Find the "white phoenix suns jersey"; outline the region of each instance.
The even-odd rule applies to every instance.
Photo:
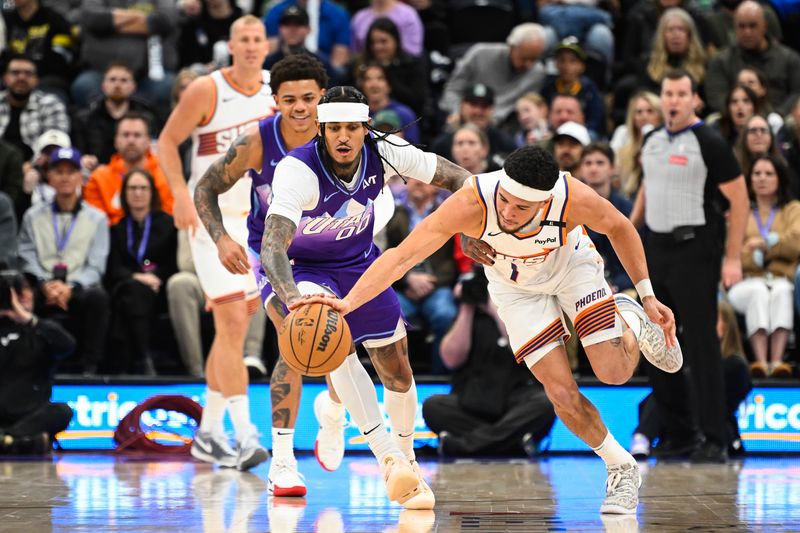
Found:
[[[198,182],[210,165],[224,155],[232,143],[250,126],[256,125],[261,119],[274,114],[275,104],[269,84],[270,76],[268,71],[262,71],[262,83],[255,92],[248,93],[236,85],[224,69],[213,71],[210,76],[213,82],[214,91],[213,108],[208,111],[206,121],[196,127],[192,133],[192,158],[189,188],[192,195]],[[219,196],[219,203],[222,214],[232,216],[245,216],[249,213],[250,207],[251,177],[247,175],[238,180],[230,190]]]
[[[526,287],[546,285],[565,272],[571,256],[577,249],[592,246],[581,225],[568,232],[566,223],[570,199],[569,174],[562,172],[551,191],[552,196],[531,222],[513,234],[505,232],[499,227],[496,205],[497,192],[503,170],[474,176],[470,183],[483,210],[482,230],[480,239],[492,246],[496,253],[494,266],[487,268],[487,278],[491,281]]]

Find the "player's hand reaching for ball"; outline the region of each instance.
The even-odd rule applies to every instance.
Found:
[[[293,301],[287,305],[290,312],[305,305],[316,303],[320,303],[331,307],[343,316],[348,314],[352,310],[349,302],[345,299],[340,299],[329,294],[319,293],[321,294],[306,295],[299,299]]]
[[[647,296],[642,301],[643,308],[650,319],[661,327],[664,332],[666,344],[670,349],[677,344],[676,335],[676,327],[673,313],[670,308],[660,302],[653,296]]]
[[[224,267],[230,272],[234,274],[247,274],[250,269],[248,258],[244,248],[236,242],[228,235],[223,235],[216,243],[219,258]]]

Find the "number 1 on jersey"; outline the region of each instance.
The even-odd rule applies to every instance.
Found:
[[[510,279],[514,282],[516,283],[519,272],[516,264],[512,262],[511,265],[511,274]]]

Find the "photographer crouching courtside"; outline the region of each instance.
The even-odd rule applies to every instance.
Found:
[[[55,434],[65,429],[72,418],[72,410],[66,403],[50,403],[53,381],[53,367],[56,360],[70,355],[75,349],[75,339],[59,325],[51,320],[37,318],[33,313],[33,292],[22,274],[14,270],[2,270],[0,274],[0,454],[43,454],[49,451]]]

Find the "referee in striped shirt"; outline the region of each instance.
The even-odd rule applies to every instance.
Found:
[[[631,218],[639,226],[643,218],[650,231],[645,244],[649,270],[657,298],[674,310],[678,324],[685,361],[683,370],[677,374],[668,374],[648,366],[663,430],[655,455],[662,457],[688,455],[693,462],[724,462],[727,457],[728,436],[725,427],[725,400],[720,348],[716,333],[718,285],[721,279],[726,288],[742,279],[740,255],[749,205],[745,181],[731,148],[718,133],[704,124],[695,113],[699,100],[696,82],[683,69],[667,72],[661,86],[661,103],[665,126],[652,132],[645,140],[641,152],[643,180]],[[720,191],[730,204],[727,228],[719,205]]]

